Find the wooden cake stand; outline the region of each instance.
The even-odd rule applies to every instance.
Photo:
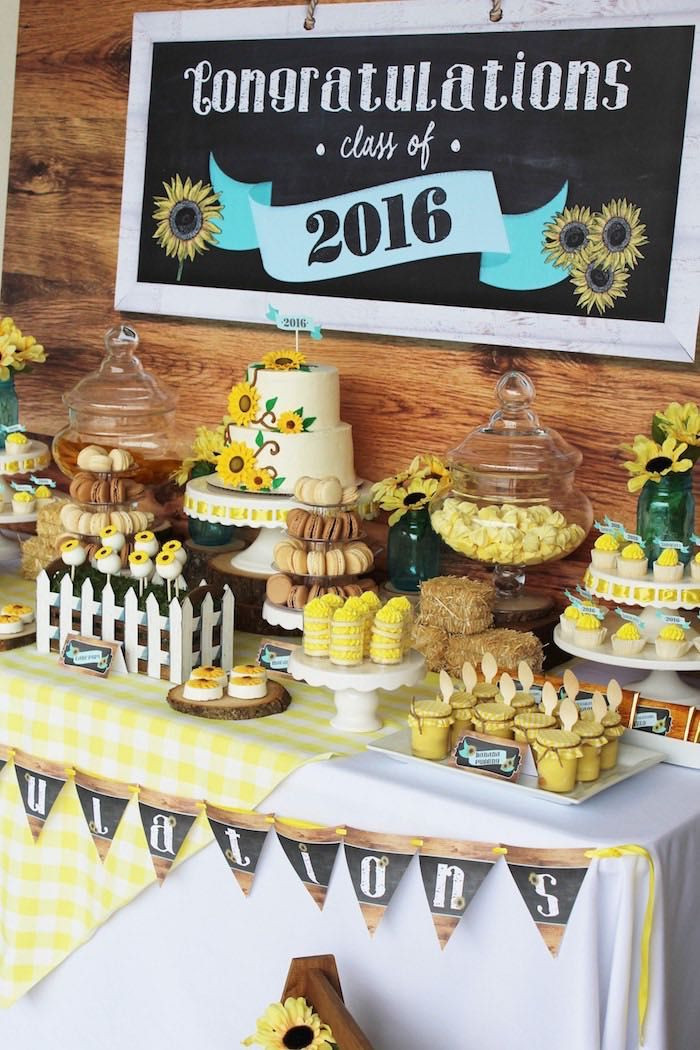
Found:
[[[172,688],[167,695],[167,701],[172,708],[179,712],[205,718],[223,720],[244,720],[278,714],[286,710],[291,702],[290,693],[277,681],[268,681],[268,690],[265,697],[246,700],[235,699],[225,694],[220,700],[190,700],[183,697],[184,685],[178,685]]]

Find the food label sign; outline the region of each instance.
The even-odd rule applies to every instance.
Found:
[[[175,28],[170,14],[135,16],[126,168],[116,303],[119,308],[262,321],[272,292],[283,315],[324,316],[327,327],[427,335],[439,328],[442,337],[529,344],[533,314],[544,318],[539,345],[568,349],[624,352],[625,324],[612,331],[601,319],[666,324],[668,316],[674,235],[694,33],[694,25],[609,25],[588,15],[582,28],[551,28],[531,0],[522,0],[533,16],[525,31],[491,31],[461,4],[332,5],[325,8],[313,33],[301,31],[301,14],[282,8],[182,13]],[[674,351],[692,358],[695,344],[683,327]]]

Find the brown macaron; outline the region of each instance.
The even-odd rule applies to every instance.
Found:
[[[348,584],[343,587],[344,594],[348,597],[360,596],[364,593],[362,587],[355,583],[351,583],[353,584]]]
[[[372,591],[378,594],[378,584],[372,579],[367,577],[356,580],[356,584],[361,588],[363,592]]]
[[[347,512],[348,526],[348,538],[355,539],[362,533],[362,527],[359,517],[353,512]]]
[[[308,600],[309,602],[315,598],[321,596],[326,593],[326,589],[324,585],[317,583],[309,585]]]
[[[276,573],[268,578],[266,586],[266,593],[267,597],[273,604],[280,605],[286,605],[288,599],[293,586],[292,582],[289,577],[280,573]]]
[[[286,525],[288,533],[292,536],[303,537],[305,524],[309,516],[308,512],[300,508],[294,508],[288,512],[286,520]]]
[[[309,588],[305,585],[297,585],[292,588],[287,600],[287,606],[296,609],[302,609],[308,603]]]

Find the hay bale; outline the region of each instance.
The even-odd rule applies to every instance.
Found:
[[[484,631],[493,624],[493,615],[494,589],[493,582],[462,577],[444,576],[425,581],[421,587],[419,610],[419,621],[425,626],[442,629],[453,635],[469,635]]]
[[[445,666],[446,651],[449,638],[448,633],[442,629],[425,625],[419,622],[415,622],[412,631],[412,646],[424,655],[428,671],[438,671]]]
[[[467,636],[451,636],[448,641],[445,653],[445,669],[455,677],[459,677],[464,661],[470,661],[477,669],[485,652],[492,652],[500,670],[517,671],[518,662],[525,661],[536,674],[542,669],[543,657],[542,643],[533,633],[517,631],[510,629],[498,628]]]

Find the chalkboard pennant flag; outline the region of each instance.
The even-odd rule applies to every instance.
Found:
[[[406,836],[374,833],[348,827],[345,842],[345,856],[352,884],[368,930],[373,935],[397,887],[417,849],[419,840]]]
[[[141,820],[156,875],[161,884],[170,870],[200,809],[200,804],[192,800],[139,788],[138,802]]]
[[[33,838],[37,841],[52,809],[69,775],[69,771],[63,765],[35,757],[20,751],[15,751],[15,771],[23,804]]]
[[[440,945],[444,948],[482,883],[498,858],[498,844],[494,843],[449,840],[437,838],[424,838],[419,849],[420,873],[435,929]]]
[[[87,825],[100,858],[104,862],[128,804],[135,790],[124,783],[97,778],[80,771],[76,771],[75,780],[78,797]]]
[[[237,812],[206,803],[206,812],[214,837],[236,880],[246,897],[250,891],[261,852],[269,830],[274,822],[274,818],[265,814]]]
[[[332,872],[341,838],[345,833],[345,828],[329,827],[321,827],[277,818],[274,825],[280,844],[291,865],[320,909],[323,908]]]
[[[540,850],[521,847],[507,846],[506,862],[531,917],[537,926],[552,957],[557,955],[571,914],[590,863],[584,849],[546,849]]]
[[[13,754],[13,750],[0,744],[0,774],[7,763],[11,758]]]

